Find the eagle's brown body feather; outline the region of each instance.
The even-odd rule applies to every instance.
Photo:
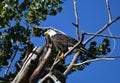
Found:
[[[61,34],[57,34],[53,36],[52,35],[51,40],[54,44],[56,48],[56,49],[60,50],[64,53],[68,51],[69,49],[69,47],[73,47],[78,41],[71,37],[66,35]],[[89,52],[83,47],[85,46],[81,44],[75,49],[79,49],[77,51],[79,50],[83,53]]]

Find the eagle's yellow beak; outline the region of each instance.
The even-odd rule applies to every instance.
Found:
[[[47,30],[44,34],[44,35],[48,35],[49,33]]]

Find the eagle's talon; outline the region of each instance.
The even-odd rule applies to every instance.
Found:
[[[62,53],[58,58],[58,59],[63,60],[64,58],[64,53]]]
[[[59,56],[59,58],[57,59],[63,60],[64,58],[64,56]]]

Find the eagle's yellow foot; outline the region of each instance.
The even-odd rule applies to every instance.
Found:
[[[58,59],[63,60],[64,58],[64,53],[62,53],[58,58]]]

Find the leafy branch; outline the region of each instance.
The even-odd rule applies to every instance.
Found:
[[[16,47],[15,53],[14,54],[12,58],[11,56],[11,61],[9,63],[5,72],[5,74],[4,78],[7,78],[7,75],[12,63],[13,63],[15,57],[19,49],[19,47],[20,43],[18,43]]]

